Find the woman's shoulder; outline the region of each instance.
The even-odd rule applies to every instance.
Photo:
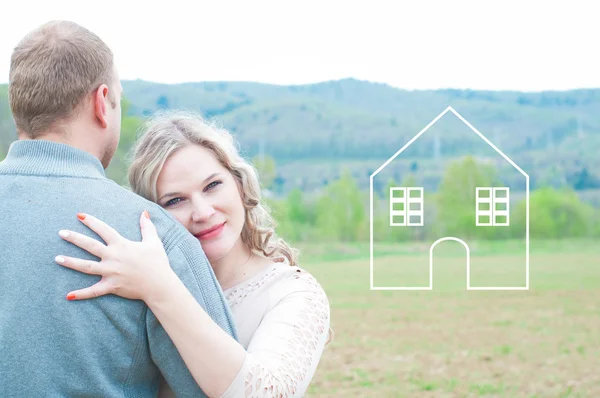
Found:
[[[291,265],[284,259],[277,259],[268,262],[262,272],[235,287],[227,290],[226,294],[229,302],[234,305],[251,296],[260,294],[268,296],[270,302],[274,304],[282,299],[303,293],[308,296],[318,296],[326,299],[325,293],[320,283],[313,274],[301,266],[297,265]]]
[[[320,283],[317,279],[311,272],[299,265],[289,266],[282,271],[281,277],[278,282],[274,287],[275,288],[282,291],[282,294],[305,291],[308,292],[321,292],[323,289]]]
[[[294,328],[311,328],[303,335],[318,334],[313,338],[318,339],[322,331],[328,330],[330,311],[329,301],[323,289],[315,277],[305,269],[285,261],[274,261],[266,264],[263,270],[246,281],[225,291],[227,300],[236,318],[240,339],[244,347],[248,347],[260,326],[266,329],[283,327],[281,325],[295,325]]]
[[[269,299],[271,307],[275,307],[282,305],[287,309],[296,308],[305,312],[308,311],[325,314],[329,312],[329,302],[326,293],[321,284],[311,272],[299,265],[290,265],[285,262],[277,266],[279,271],[278,277],[273,279],[270,289]]]

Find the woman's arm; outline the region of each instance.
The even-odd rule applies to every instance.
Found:
[[[173,273],[160,290],[164,293],[153,295],[146,303],[150,309],[155,315],[177,348],[190,372],[204,392],[210,397],[220,397],[229,387],[239,372],[245,360],[246,352],[243,347],[216,324],[212,320],[186,288],[179,278]]]
[[[132,242],[123,238],[114,230],[94,217],[87,216],[81,221],[100,236],[108,245],[71,231],[64,239],[88,251],[102,260],[97,262],[65,257],[58,263],[78,271],[102,276],[101,281],[90,287],[69,293],[68,298],[77,300],[91,298],[106,294],[116,294],[123,297],[144,300],[170,336],[194,378],[207,395],[214,397],[263,396],[280,391],[282,397],[302,395],[319,361],[329,329],[329,307],[325,294],[317,283],[307,273],[292,279],[292,285],[278,290],[285,293],[267,315],[254,335],[248,351],[215,324],[170,268],[166,255],[152,223],[145,217],[141,218],[143,242]]]
[[[300,397],[304,396],[321,358],[329,334],[330,318],[329,304],[325,293],[314,277],[305,271],[300,270],[294,277],[282,282],[274,291],[274,305],[266,314],[251,340],[247,352],[214,324],[180,282],[172,285],[173,294],[166,295],[148,304],[178,348],[186,364],[203,390],[210,396],[226,398],[251,397]],[[208,370],[215,374],[213,379],[207,376]],[[195,355],[200,351],[207,355]],[[210,392],[203,386],[210,386]]]

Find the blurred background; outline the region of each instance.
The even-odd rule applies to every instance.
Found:
[[[35,5],[13,2],[0,6],[8,15],[0,25],[0,160],[17,137],[6,96],[11,48],[30,30],[50,19],[70,19],[94,31],[113,48],[124,88],[123,125],[120,145],[106,175],[124,185],[129,151],[145,118],[157,110],[179,108],[195,111],[233,133],[244,156],[259,170],[265,200],[273,208],[280,235],[301,250],[301,263],[317,277],[330,297],[335,339],[325,352],[310,389],[310,397],[454,397],[487,396],[526,397],[600,397],[600,122],[600,57],[596,48],[600,30],[593,2],[317,2],[266,1],[248,2],[171,2],[159,6],[132,2],[108,2],[99,10],[73,2],[59,1]],[[370,291],[370,177],[449,105],[529,175],[530,285],[527,291],[466,291],[465,250],[457,241],[445,241],[437,247],[432,291]],[[377,255],[376,286],[400,286],[414,275],[415,264],[428,275],[429,248],[436,239],[452,235],[468,241],[472,262],[485,261],[489,283],[523,284],[526,184],[513,168],[450,112],[373,180],[375,250]],[[475,188],[479,186],[510,186],[511,229],[475,227]],[[424,187],[424,227],[389,227],[389,187]]]

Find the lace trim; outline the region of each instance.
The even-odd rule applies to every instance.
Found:
[[[255,291],[262,287],[265,283],[280,272],[276,266],[274,266],[259,279],[251,280],[243,283],[238,287],[234,288],[231,292],[226,295],[226,299],[230,306],[234,306],[238,304],[246,298]]]

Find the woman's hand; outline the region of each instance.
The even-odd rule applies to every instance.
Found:
[[[166,293],[168,294],[169,283],[175,275],[170,266],[169,261],[157,232],[146,211],[140,217],[142,238],[141,242],[130,241],[122,237],[119,233],[102,221],[90,215],[81,213],[77,215],[81,222],[99,235],[105,241],[106,245],[99,241],[72,231],[61,230],[59,234],[63,239],[85,250],[102,260],[98,261],[86,260],[59,255],[55,260],[58,264],[84,273],[103,276],[99,282],[89,287],[71,292],[66,297],[70,300],[77,300],[93,298],[108,294],[113,294],[130,299],[140,299],[146,302]]]

